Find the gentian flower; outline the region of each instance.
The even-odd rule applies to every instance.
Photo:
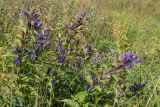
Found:
[[[123,59],[122,60],[122,61],[124,65],[128,60],[127,55],[124,55]]]
[[[42,23],[39,21],[37,19],[34,23],[34,28],[38,28],[42,26]]]
[[[46,30],[44,29],[42,29],[40,35],[39,33],[39,38],[43,38],[45,36]]]
[[[35,60],[37,57],[38,56],[34,54],[30,54],[30,58],[33,60]]]
[[[88,93],[89,89],[89,85],[87,83],[85,86],[85,89]]]
[[[123,88],[122,90],[121,88],[119,91],[120,94],[123,94],[124,92]]]
[[[60,63],[63,63],[65,61],[65,57],[63,56],[64,55],[60,56]]]
[[[138,58],[133,61],[136,63],[138,63],[142,61],[140,58]]]
[[[77,16],[77,20],[80,21],[84,19],[86,15],[86,11],[83,11],[82,14]]]
[[[132,68],[133,65],[130,63],[125,66],[125,67],[129,69]]]
[[[58,49],[56,48],[53,49],[54,52],[58,52]]]
[[[34,49],[33,47],[33,50],[38,51],[40,49],[41,45],[42,44],[38,44]]]
[[[23,54],[22,53],[21,49],[17,48],[15,48],[17,49],[13,51],[13,54],[19,55]]]
[[[91,73],[91,78],[93,83],[97,83],[98,81],[98,79],[96,78],[94,73]]]
[[[63,49],[62,46],[58,46],[58,50],[61,55],[63,53]]]
[[[116,58],[118,59],[119,58],[119,54],[117,53],[115,53]]]
[[[35,18],[33,19],[36,19],[40,16],[39,13],[36,12],[33,17]]]
[[[13,61],[17,66],[20,65],[21,61],[22,60],[18,57]]]
[[[33,14],[28,14],[28,12],[24,11],[24,16],[28,17],[27,18],[27,23],[29,28],[34,27],[34,28],[38,28],[42,26],[42,24],[38,19],[39,15],[40,17],[39,13],[35,12],[31,13]]]
[[[133,95],[139,95],[138,92],[140,90],[145,87],[145,83],[141,84],[137,84],[135,83],[134,85],[129,87],[130,93],[131,91]]]
[[[138,90],[143,89],[141,88],[145,87],[145,86],[144,82],[143,84],[135,84],[135,86],[134,87]]]
[[[86,11],[83,11],[82,14],[83,19],[86,15]]]
[[[24,11],[24,16],[29,17],[29,15],[27,11]]]
[[[46,40],[42,40],[41,43],[42,46],[46,46],[47,41]]]
[[[133,63],[140,63],[141,61],[141,59],[131,53],[127,53],[129,54],[124,54],[122,61],[123,66],[127,68],[128,69],[133,68],[131,67],[135,64]]]

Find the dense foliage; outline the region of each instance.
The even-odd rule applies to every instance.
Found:
[[[154,0],[140,1],[135,0],[131,1],[125,0],[120,1],[112,0],[89,1],[61,0],[48,0],[44,1],[40,0],[29,0],[20,1],[2,0],[0,3],[0,23],[1,25],[0,30],[0,106],[5,107],[11,106],[12,107],[47,107],[92,107],[129,106],[151,106],[160,107],[160,102],[159,96],[160,88],[160,79],[159,75],[160,65],[160,49],[160,31],[159,14],[153,11],[155,9],[160,10],[157,6]],[[143,12],[143,9],[148,9],[147,6],[153,8],[149,8],[148,12]]]

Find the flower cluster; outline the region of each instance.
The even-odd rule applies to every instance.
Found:
[[[16,48],[13,52],[14,55],[15,53],[18,57],[17,56],[13,62],[18,66],[21,64],[21,60],[22,50],[20,48]]]
[[[138,83],[140,84],[134,83],[134,85],[130,86],[129,87],[129,91],[131,94],[132,95],[126,94],[128,96],[132,96],[137,95],[138,96],[139,95],[139,91],[143,89],[145,87],[146,83]],[[119,91],[120,94],[124,94],[126,90],[126,88],[121,88]]]
[[[79,22],[83,20],[84,19],[86,15],[86,11],[84,11],[79,15],[77,17],[77,21],[79,21]]]
[[[34,28],[38,28],[42,26],[42,24],[39,20],[38,17],[40,16],[39,13],[34,11],[30,14],[26,11],[24,11],[24,14],[27,18],[27,23],[29,28],[33,27]]]
[[[65,52],[62,46],[62,41],[60,40],[58,40],[58,45],[55,49],[54,47],[54,51],[59,53],[59,58],[58,58],[60,63],[61,63],[65,62],[65,58],[67,54]]]
[[[74,22],[69,22],[64,24],[65,28],[65,34],[67,34],[73,36],[77,34],[78,33],[78,29],[79,29],[83,28],[84,24],[82,22],[84,19],[86,15],[86,11],[83,11],[81,15],[78,15],[76,21]]]
[[[32,54],[30,54],[30,58],[33,60],[37,59],[38,58],[37,54],[34,53],[39,53],[39,50],[40,52],[42,48],[47,46],[48,45],[47,38],[48,40],[48,35],[45,33],[47,33],[45,29],[42,29],[39,35],[38,34],[38,39],[37,37],[35,41],[36,45],[36,46],[32,48],[33,50]]]
[[[140,63],[141,61],[142,60],[135,55],[131,53],[126,53],[128,54],[124,54],[122,61],[122,63],[124,67],[129,69],[132,68],[135,63]]]
[[[139,84],[134,83],[134,85],[129,87],[129,91],[134,95],[138,95],[138,91],[145,87],[146,84],[145,83]]]
[[[89,84],[86,84],[85,87],[86,91],[92,91],[94,89],[94,85],[98,84],[99,82],[99,81],[95,74],[92,72],[91,74],[91,78],[92,82],[89,86]]]
[[[142,60],[137,56],[131,53],[128,53],[124,54],[124,55],[122,59],[116,67],[117,68],[114,68],[110,69],[109,73],[112,74],[117,74],[123,72],[125,68],[127,69],[131,69],[134,65],[140,63]],[[117,59],[118,55],[116,52],[116,57]]]
[[[33,50],[38,51],[43,47],[46,47],[48,43],[47,41],[48,39],[47,31],[44,29],[42,29],[38,37],[35,42],[36,42],[37,46],[33,48]]]

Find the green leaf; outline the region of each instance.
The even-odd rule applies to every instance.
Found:
[[[92,77],[88,76],[86,78],[87,83],[91,84],[92,82],[91,78]]]
[[[88,94],[86,91],[83,91],[78,93],[74,96],[73,100],[76,101],[76,100],[80,102],[84,102],[85,98]]]
[[[15,42],[16,40],[17,45],[21,46],[21,42],[22,38],[21,39],[18,33],[16,36]]]
[[[63,102],[72,107],[80,107],[78,103],[70,99],[65,99],[60,101]]]
[[[83,107],[88,107],[89,105],[89,103],[85,103],[87,104],[83,104]]]
[[[102,90],[102,88],[98,85],[94,87],[96,88],[94,89],[96,89],[101,92]]]

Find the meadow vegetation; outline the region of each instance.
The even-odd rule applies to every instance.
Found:
[[[0,106],[5,107],[87,107],[160,107],[160,0],[0,0]]]

